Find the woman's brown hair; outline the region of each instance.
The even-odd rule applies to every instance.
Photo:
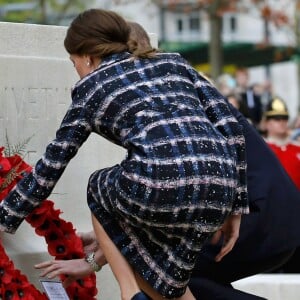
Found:
[[[130,37],[130,33],[131,29],[127,22],[121,16],[114,12],[100,9],[89,9],[79,14],[72,22],[67,32],[64,42],[64,46],[69,54],[88,55],[96,57],[101,59],[109,55],[126,51],[132,52],[134,56],[144,57],[145,51],[140,51],[142,55],[139,55],[138,46],[134,43]]]

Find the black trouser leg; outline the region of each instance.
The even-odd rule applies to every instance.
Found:
[[[294,253],[295,249],[287,251],[272,256],[272,257],[261,260],[253,261],[248,261],[246,256],[244,261],[237,261],[232,257],[228,254],[228,256],[225,256],[221,262],[216,262],[213,260],[207,259],[207,257],[200,255],[200,256],[194,269],[192,277],[200,277],[207,278],[220,283],[227,284],[247,277],[261,273],[267,272],[271,270],[275,269],[287,262]]]
[[[199,257],[190,281],[189,286],[197,300],[247,300],[264,299],[264,298],[246,293],[235,289],[231,286],[231,282],[261,273],[266,272],[283,264],[291,257],[295,250],[291,250],[273,256],[264,260],[249,262],[248,261],[240,262],[234,261],[234,258],[229,255],[224,257],[222,261],[217,263],[211,259],[204,255]],[[214,254],[210,257],[213,258]]]
[[[261,300],[266,298],[264,298],[234,289],[231,285],[223,285],[208,279],[203,278],[199,278],[193,277],[189,283],[189,287],[191,291],[197,300]]]
[[[297,248],[296,250],[290,259],[284,264],[275,269],[267,272],[274,273],[300,273],[300,248]]]

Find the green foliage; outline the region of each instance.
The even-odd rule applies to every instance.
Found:
[[[94,2],[94,0],[32,0],[0,0],[0,12],[3,12],[0,15],[0,21],[11,22],[31,23],[48,24],[52,24],[59,25],[63,21],[66,16],[76,14],[85,9],[86,9],[87,5],[92,5]],[[31,9],[17,10],[7,10],[8,6],[14,4],[24,4],[27,3],[36,3],[35,7]]]
[[[23,11],[6,11],[4,15],[0,15],[1,19],[1,21],[12,22],[23,22],[27,20],[33,12],[26,10]],[[28,0],[0,0],[0,10],[1,12],[1,8],[5,8],[8,5],[12,4],[16,4],[20,3],[20,4],[24,3],[28,3]]]
[[[31,136],[22,141],[17,143],[18,144],[13,145],[10,143],[7,132],[5,137],[6,143],[4,153],[6,157],[12,156],[16,154],[21,155],[19,156],[24,156],[25,153],[26,155],[26,147],[30,141],[33,136]]]

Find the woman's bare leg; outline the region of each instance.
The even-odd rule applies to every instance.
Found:
[[[121,297],[125,300],[130,299],[137,293],[142,290],[150,296],[154,300],[166,300],[158,293],[140,276],[135,272],[133,270],[119,250],[111,240],[101,225],[96,218],[92,214],[92,220],[95,233],[99,244],[103,252],[106,259],[110,266],[115,277],[119,284],[121,292]],[[186,292],[182,297],[175,299],[180,300],[196,300],[188,288]]]
[[[131,267],[115,245],[111,240],[101,225],[96,218],[92,214],[92,220],[95,233],[99,244],[103,252],[106,259],[109,264],[114,275],[119,284],[121,292],[121,298],[125,300],[131,299],[134,295],[140,291],[140,289],[138,285],[133,271]]]

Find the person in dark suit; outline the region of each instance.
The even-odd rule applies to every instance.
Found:
[[[248,85],[249,78],[248,69],[242,68],[237,70],[235,76],[237,84],[237,89],[236,87],[237,92],[240,96],[240,106],[239,110],[247,119],[251,120],[252,124],[258,129],[263,113],[263,107],[260,95],[256,94],[252,86]]]
[[[207,244],[200,254],[189,286],[196,299],[262,299],[259,297],[242,293],[232,288],[231,282],[253,275],[272,270],[284,264],[293,254],[295,250],[300,244],[300,223],[299,219],[300,203],[300,192],[285,171],[275,155],[255,129],[245,118],[242,114],[232,107],[232,111],[243,127],[246,142],[247,172],[250,214],[242,216],[239,239],[232,250],[219,263],[214,260],[215,255],[219,250],[220,245]]]

